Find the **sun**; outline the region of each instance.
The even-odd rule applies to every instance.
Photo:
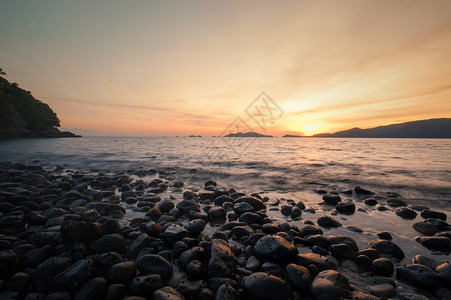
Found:
[[[321,125],[317,124],[307,124],[305,125],[301,125],[300,127],[302,131],[306,136],[310,136],[315,134],[319,132],[322,127]]]

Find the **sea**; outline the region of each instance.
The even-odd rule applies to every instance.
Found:
[[[71,170],[89,172],[113,172],[144,173],[155,170],[173,176],[189,185],[200,185],[207,180],[215,180],[220,185],[249,192],[269,192],[292,196],[302,191],[309,191],[321,189],[329,191],[341,191],[359,186],[378,193],[396,192],[413,203],[447,208],[451,202],[451,139],[314,138],[293,138],[199,137],[92,137],[49,139],[13,139],[0,141],[0,161],[6,161],[38,164],[50,170],[59,166]]]

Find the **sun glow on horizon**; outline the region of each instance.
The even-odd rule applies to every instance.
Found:
[[[320,133],[321,130],[320,129],[324,126],[317,124],[309,124],[305,125],[302,125],[300,126],[301,130],[306,136],[310,136],[315,134]]]

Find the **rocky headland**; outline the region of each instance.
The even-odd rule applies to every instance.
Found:
[[[54,111],[45,103],[33,97],[31,92],[23,89],[15,82],[11,83],[3,77],[0,76],[0,138],[49,138],[72,137],[81,137],[68,131],[61,131],[56,127],[60,127],[60,121]],[[2,72],[0,67],[0,75],[7,76],[6,73]]]

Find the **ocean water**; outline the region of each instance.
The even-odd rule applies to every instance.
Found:
[[[322,188],[329,190],[347,189],[358,185],[379,193],[390,191],[398,193],[413,203],[445,207],[451,204],[451,139],[393,139],[327,138],[234,138],[208,137],[84,137],[73,139],[17,139],[0,141],[0,161],[7,161],[39,164],[48,168],[63,166],[68,169],[92,172],[107,172],[163,170],[188,184],[198,185],[205,180],[212,179],[229,188],[233,187],[250,192],[270,192],[292,196],[299,192]]]

